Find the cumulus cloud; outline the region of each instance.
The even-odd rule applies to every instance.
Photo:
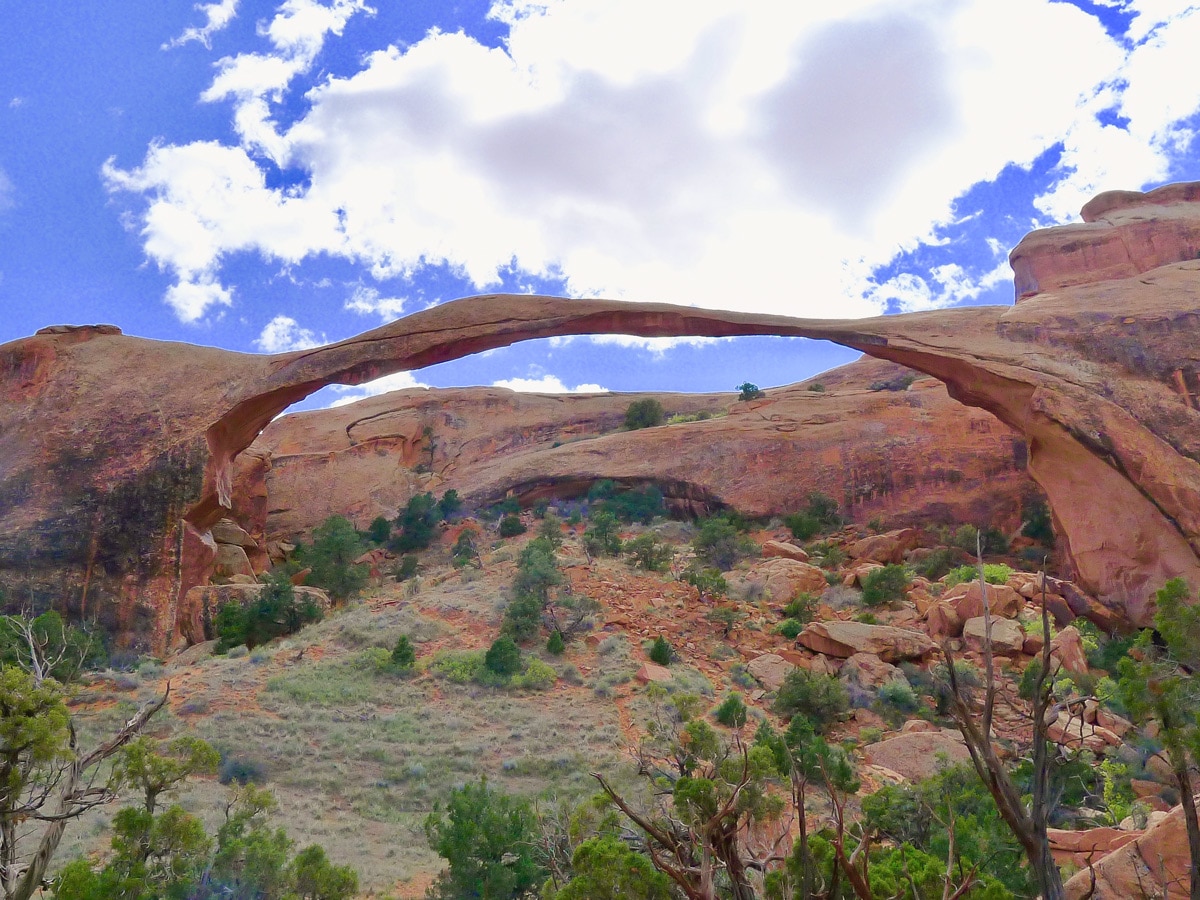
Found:
[[[430,386],[416,380],[412,373],[405,371],[386,376],[357,386],[339,385],[332,385],[330,389],[342,395],[332,403],[330,407],[340,407],[370,397],[376,396],[394,391],[415,388],[426,388]]]
[[[323,44],[366,6],[352,0],[288,0],[261,33],[267,48],[224,60],[202,100],[231,102],[239,145],[154,145],[135,169],[104,168],[110,190],[145,200],[139,218],[147,255],[197,295],[188,305],[169,300],[190,321],[230,299],[221,286],[224,261],[237,251],[291,264],[322,253],[358,264],[380,282],[444,265],[485,291],[509,271],[562,279],[572,295],[664,301],[807,316],[852,317],[880,313],[892,294],[912,308],[969,298],[982,279],[946,270],[877,286],[871,274],[898,254],[927,242],[951,219],[955,198],[1013,165],[1027,167],[1051,147],[1063,147],[1061,165],[1037,203],[1047,222],[1066,218],[1098,187],[1135,187],[1162,177],[1186,133],[1179,124],[1200,107],[1200,86],[1162,72],[1186,71],[1200,22],[1187,5],[1160,0],[1128,0],[1140,40],[1128,47],[1110,37],[1097,19],[1073,5],[1042,0],[916,0],[901,7],[885,0],[782,5],[761,0],[697,0],[682,17],[674,4],[626,0],[498,0],[491,14],[510,28],[505,48],[487,47],[463,33],[432,33],[412,45],[370,52],[354,74],[312,80],[305,110],[285,127],[273,119],[272,106],[311,69]],[[301,173],[296,189],[269,188],[263,158]],[[364,293],[346,308],[383,317],[402,302]],[[1097,116],[1115,107],[1129,125],[1103,125]]]
[[[205,15],[205,25],[186,28],[180,35],[161,46],[163,50],[181,46],[194,41],[202,44],[207,48],[211,48],[211,36],[227,27],[236,16],[239,0],[219,0],[219,2],[195,5],[195,9]]]
[[[308,349],[328,343],[324,335],[319,336],[311,330],[302,328],[294,318],[282,314],[274,317],[264,328],[254,343],[261,351],[269,353],[279,353]]]
[[[494,381],[492,386],[505,388],[518,392],[562,394],[605,393],[609,390],[597,384],[587,383],[571,387],[566,386],[558,377],[548,373],[538,378],[514,378]]]
[[[358,285],[344,304],[344,309],[361,314],[376,315],[385,323],[389,322],[399,317],[406,303],[405,298],[391,297],[382,297],[377,289],[368,286]]]

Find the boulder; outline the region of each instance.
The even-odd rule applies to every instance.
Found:
[[[859,563],[850,567],[847,571],[843,579],[843,583],[847,586],[860,586],[865,578],[872,572],[878,569],[883,568],[883,564],[868,561]]]
[[[993,652],[998,655],[1017,655],[1022,653],[1025,637],[1024,631],[1017,622],[994,617],[991,621],[991,636]],[[967,646],[977,650],[982,650],[985,639],[985,617],[979,616],[965,620],[962,634]]]
[[[935,643],[924,633],[900,628],[852,622],[830,621],[812,623],[801,632],[797,639],[800,644],[815,652],[839,658],[846,659],[857,653],[872,653],[884,661],[894,663],[899,661],[922,658],[937,649]]]
[[[969,753],[960,735],[956,732],[937,730],[932,732],[912,731],[869,745],[864,751],[864,758],[870,764],[884,767],[899,773],[912,782],[932,776],[945,766],[958,764],[970,759]]]
[[[1056,863],[1061,866],[1070,865],[1076,868],[1084,868],[1090,863],[1094,863],[1110,853],[1138,839],[1142,835],[1142,831],[1131,831],[1108,827],[1100,827],[1080,830],[1067,830],[1055,828],[1047,829],[1051,852]]]
[[[905,680],[903,673],[895,666],[882,660],[872,653],[856,653],[845,660],[839,672],[839,679],[849,685],[853,685],[873,692],[886,683],[892,681]]]
[[[251,536],[231,518],[223,518],[212,527],[211,533],[214,540],[219,544],[231,544],[246,548],[256,548],[257,544]]]
[[[1089,668],[1080,633],[1074,626],[1067,626],[1051,640],[1051,653],[1053,658],[1058,659],[1065,669],[1076,674],[1086,674]]]
[[[963,620],[951,603],[938,601],[926,611],[925,619],[930,636],[935,638],[958,637],[963,633]]]
[[[759,656],[747,663],[747,670],[767,691],[778,691],[788,675],[799,667],[774,653],[767,653]]]
[[[767,540],[762,546],[762,554],[764,558],[783,558],[806,563],[810,557],[806,551],[792,543],[775,540]]]
[[[924,586],[913,586],[906,592],[906,597],[909,602],[913,603],[919,616],[925,616],[931,607],[938,602],[938,598],[934,597]]]
[[[1095,888],[1092,894],[1092,874],[1086,868],[1072,876],[1065,885],[1066,900],[1082,900],[1090,894],[1091,900],[1124,900],[1141,897],[1167,897],[1166,887],[1170,885],[1170,897],[1186,898],[1190,872],[1190,859],[1182,806],[1176,806],[1132,841],[1097,860],[1091,861],[1095,879]]]
[[[635,676],[638,681],[644,684],[655,683],[669,683],[673,681],[673,675],[667,667],[652,663],[645,663],[638,671]]]
[[[245,549],[241,545],[217,543],[213,575],[218,578],[229,578],[235,575],[247,575],[253,578],[254,572]]]
[[[917,548],[921,542],[920,534],[916,529],[905,528],[867,537],[847,545],[847,553],[852,559],[873,561],[884,565],[903,562],[905,552]]]
[[[952,603],[961,619],[966,620],[984,615],[983,597],[979,582],[977,580],[957,585],[945,592],[941,599],[945,602]],[[1019,593],[1006,585],[987,584],[987,593],[989,609],[992,616],[1007,619],[1016,618],[1025,607],[1025,600]]]
[[[934,732],[941,730],[933,723],[923,719],[913,719],[904,722],[901,728],[901,733],[911,733]]]
[[[823,570],[808,563],[781,557],[774,557],[759,563],[752,568],[750,576],[757,576],[763,579],[768,600],[777,603],[787,603],[801,593],[808,593],[820,596],[828,586]]]

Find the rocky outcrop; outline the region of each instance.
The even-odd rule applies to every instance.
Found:
[[[1190,867],[1186,829],[1182,807],[1177,805],[1170,813],[1126,845],[1100,858],[1093,858],[1091,870],[1086,868],[1072,876],[1064,887],[1067,900],[1083,900],[1086,896],[1096,900],[1124,900],[1128,898],[1148,896],[1155,897],[1186,898],[1188,894]],[[1094,892],[1092,886],[1093,874],[1095,879]]]
[[[960,735],[953,732],[937,730],[921,732],[908,732],[868,746],[864,752],[866,761],[897,772],[910,781],[918,781],[936,774],[940,769],[968,762],[970,755]]]
[[[106,327],[56,328],[0,347],[0,577],[36,604],[90,616],[122,634],[146,634],[159,649],[179,642],[178,605],[190,587],[209,581],[216,552],[210,529],[234,508],[234,462],[271,420],[290,405],[330,382],[353,384],[527,339],[586,333],[624,333],[644,336],[773,334],[830,340],[937,377],[961,402],[986,410],[1019,433],[1028,449],[1028,471],[1044,490],[1079,585],[1122,619],[1147,623],[1153,591],[1174,575],[1200,583],[1200,345],[1194,340],[1200,309],[1200,267],[1194,238],[1200,219],[1196,185],[1143,194],[1103,195],[1087,207],[1084,223],[1030,235],[1012,254],[1022,302],[1012,307],[961,308],[853,321],[813,320],[646,304],[496,294],[443,304],[334,345],[285,354],[260,356],[131,338]]]
[[[812,623],[798,635],[797,640],[801,645],[815,652],[838,658],[847,659],[859,653],[872,654],[887,663],[923,658],[936,650],[934,642],[924,633],[891,626],[872,625],[858,622],[829,621]]]

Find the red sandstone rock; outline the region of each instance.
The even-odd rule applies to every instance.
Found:
[[[767,691],[778,691],[788,675],[798,667],[776,653],[767,653],[759,656],[747,663],[746,669]]]
[[[1017,655],[1022,653],[1025,637],[1024,632],[1020,625],[1014,621],[993,617],[991,621],[991,637],[993,652],[998,655]],[[985,640],[985,621],[983,616],[969,618],[964,622],[962,634],[966,644],[973,649],[981,650]]]
[[[962,620],[983,616],[983,596],[978,580],[954,586],[940,597],[945,602],[951,603]],[[1004,585],[987,584],[987,591],[989,610],[992,616],[1008,619],[1016,618],[1025,607],[1024,598],[1013,589]]]
[[[807,552],[792,543],[773,540],[769,540],[763,543],[762,550],[763,556],[767,558],[780,557],[802,562],[807,562],[809,558]]]
[[[1056,863],[1061,866],[1070,865],[1080,869],[1091,863],[1095,863],[1108,854],[1138,839],[1142,835],[1142,831],[1126,831],[1108,827],[1101,827],[1074,831],[1054,828],[1047,829],[1051,852]]]
[[[1095,880],[1095,891],[1091,894],[1092,900],[1126,900],[1137,897],[1152,896],[1181,900],[1188,896],[1190,861],[1182,806],[1177,806],[1133,841],[1092,863]],[[1085,869],[1070,878],[1064,887],[1067,900],[1082,900],[1091,890],[1092,873]]]
[[[902,563],[906,551],[916,548],[920,542],[920,534],[916,529],[906,528],[866,537],[847,546],[846,550],[851,558],[872,561],[883,564]]]
[[[872,690],[876,690],[887,682],[904,679],[903,673],[895,666],[883,661],[873,653],[856,653],[846,659],[839,671],[839,679],[849,684]]]
[[[645,663],[638,671],[635,676],[638,681],[644,684],[655,683],[669,683],[673,680],[673,676],[668,668],[652,663]]]
[[[1051,656],[1058,659],[1066,670],[1079,674],[1086,674],[1089,668],[1080,633],[1074,626],[1067,626],[1054,637],[1051,642]]]
[[[812,623],[801,632],[797,639],[798,643],[818,653],[845,659],[857,653],[870,653],[889,663],[924,657],[936,649],[936,645],[923,633],[899,628],[851,622],[831,621]]]
[[[969,759],[969,752],[959,734],[939,730],[931,732],[906,732],[894,737],[868,746],[863,753],[867,762],[898,772],[910,781],[916,781],[932,776],[945,766],[964,762]]]
[[[929,633],[933,638],[955,638],[962,635],[964,621],[952,604],[947,602],[937,602],[927,610],[925,619]]]

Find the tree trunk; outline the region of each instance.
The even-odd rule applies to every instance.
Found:
[[[1190,900],[1200,900],[1200,873],[1196,870],[1200,859],[1200,826],[1186,752],[1179,748],[1177,752],[1170,752],[1171,762],[1181,795],[1181,803],[1184,815],[1191,864],[1190,869]]]

